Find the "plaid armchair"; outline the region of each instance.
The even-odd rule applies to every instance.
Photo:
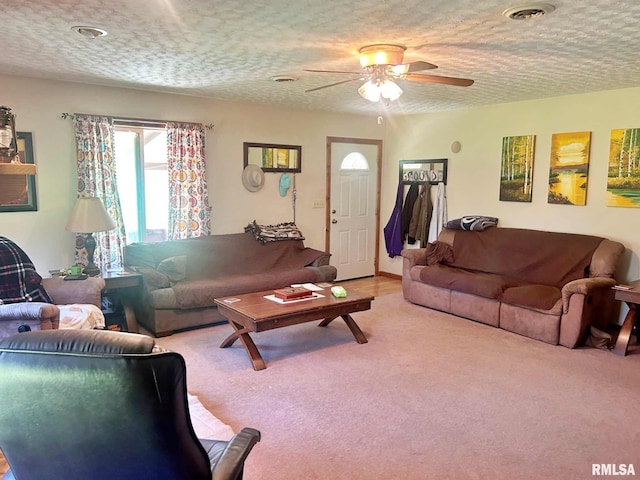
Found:
[[[28,256],[21,248],[8,238],[0,236],[0,338],[26,330],[40,330],[57,329],[59,325],[60,311],[57,305],[70,304],[91,304],[100,307],[101,293],[104,287],[104,280],[100,278],[87,278],[86,280],[69,282],[59,278],[42,279]]]

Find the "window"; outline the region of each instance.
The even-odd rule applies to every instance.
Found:
[[[369,165],[368,161],[364,155],[358,152],[352,152],[345,156],[341,163],[340,170],[369,170]]]
[[[168,213],[169,209],[167,159],[167,138],[164,126],[129,126],[115,121],[115,153],[117,184],[126,234],[127,243],[140,242],[152,242],[168,240]]]

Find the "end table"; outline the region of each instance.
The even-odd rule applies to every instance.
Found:
[[[105,282],[105,288],[103,291],[103,297],[108,297],[116,307],[121,305],[124,316],[124,323],[118,322],[117,325],[121,331],[125,331],[134,333],[138,333],[138,327],[136,319],[135,310],[136,301],[140,298],[140,291],[142,284],[142,275],[138,273],[125,270],[116,272],[103,272],[101,275]],[[110,323],[107,322],[107,329]]]
[[[640,342],[639,336],[640,334],[640,279],[627,284],[628,289],[621,289],[619,286],[613,287],[615,291],[615,299],[626,303],[629,308],[629,311],[622,325],[613,352],[619,355],[626,356],[634,324],[636,327],[636,342]]]

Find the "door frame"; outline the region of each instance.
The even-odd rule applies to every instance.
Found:
[[[332,173],[331,168],[331,152],[333,143],[345,143],[371,145],[377,146],[377,157],[376,162],[377,168],[376,177],[375,214],[375,234],[374,275],[379,275],[379,258],[380,236],[380,210],[381,192],[382,160],[383,140],[356,138],[327,136],[326,141],[326,192],[325,203],[326,207],[325,212],[325,251],[330,253],[330,231],[331,225],[330,221],[331,199],[331,177]]]

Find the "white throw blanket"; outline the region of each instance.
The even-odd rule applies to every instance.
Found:
[[[105,318],[101,310],[97,306],[90,304],[72,304],[68,305],[58,305],[60,312],[60,320],[59,329],[103,329],[105,326]]]
[[[447,221],[447,213],[446,190],[445,184],[439,181],[433,204],[433,211],[431,221],[429,228],[428,241],[430,243],[435,242],[444,225]]]

